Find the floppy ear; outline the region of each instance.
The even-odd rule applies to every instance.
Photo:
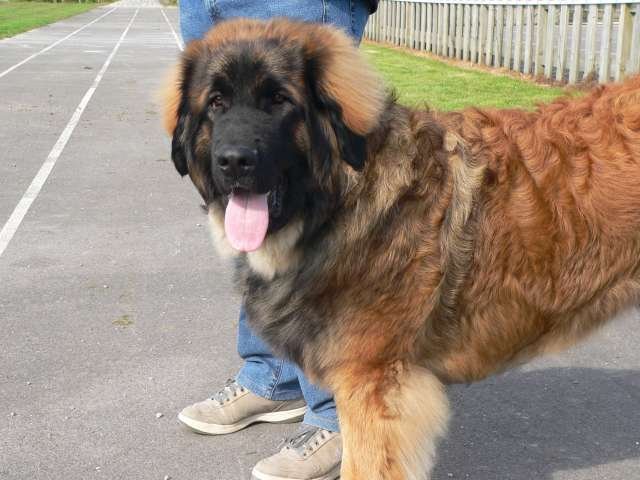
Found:
[[[330,123],[335,134],[337,145],[342,159],[357,171],[363,170],[366,153],[366,139],[364,135],[357,134],[347,127],[344,121],[342,112],[340,107],[337,103],[327,99],[324,103],[325,107]]]
[[[340,106],[334,101],[312,93],[310,104],[307,108],[307,123],[311,137],[312,152],[321,172],[329,172],[331,168],[331,162],[336,149],[341,159],[358,171],[363,170],[366,151],[366,138],[350,130],[344,122]]]
[[[306,72],[306,80],[314,106],[318,112],[325,114],[333,130],[339,151],[343,160],[357,170],[361,170],[364,166],[366,151],[366,135],[374,129],[384,108],[386,96],[382,80],[371,69],[350,37],[336,28],[318,25],[306,38],[305,46]],[[314,128],[313,121],[311,132],[314,137],[322,134],[322,126]]]
[[[194,63],[201,50],[200,41],[192,41],[183,55],[180,62],[172,71],[166,80],[163,95],[163,124],[166,131],[172,138],[171,156],[177,171],[183,176],[188,175],[187,149],[189,148],[187,144],[186,132],[190,114],[188,89],[194,68]]]
[[[188,148],[185,137],[185,125],[186,117],[188,113],[182,104],[178,111],[178,119],[176,127],[173,133],[171,152],[171,156],[175,167],[181,176],[184,176],[188,174],[187,152],[186,149]]]
[[[188,106],[184,100],[183,67],[182,62],[176,66],[167,77],[163,91],[163,125],[165,130],[172,138],[171,156],[175,166],[180,175],[184,176],[188,173],[188,169],[183,137],[184,131],[185,117],[188,113]]]

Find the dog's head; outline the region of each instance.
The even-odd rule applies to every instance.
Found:
[[[190,177],[208,206],[225,212],[224,224],[227,239],[236,250],[247,251],[257,250],[266,236],[276,232],[296,217],[306,217],[309,209],[323,208],[321,198],[335,198],[344,176],[363,169],[367,155],[366,137],[376,125],[384,104],[385,94],[381,83],[365,63],[352,39],[337,29],[326,26],[278,19],[270,22],[239,20],[225,22],[211,30],[203,40],[193,42],[187,47],[167,92],[165,107],[165,127],[172,136],[172,158],[179,173]]]

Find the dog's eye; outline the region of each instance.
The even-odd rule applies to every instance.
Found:
[[[210,105],[214,108],[218,108],[222,107],[224,103],[222,95],[218,93],[217,93],[212,96],[212,97],[210,101]]]
[[[274,94],[272,98],[272,103],[278,105],[282,104],[286,101],[286,97],[280,92],[278,92]]]

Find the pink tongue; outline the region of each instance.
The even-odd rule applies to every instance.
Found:
[[[239,194],[233,193],[230,197],[226,210],[225,217],[225,229],[226,235],[232,247],[240,251],[248,252],[256,250],[260,247],[265,237],[268,228],[269,214],[266,194],[251,194],[245,193]]]

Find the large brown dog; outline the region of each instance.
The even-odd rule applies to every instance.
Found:
[[[396,105],[346,36],[330,27],[278,20],[267,23],[241,20],[221,24],[186,50],[167,96],[166,127],[173,136],[173,160],[180,173],[189,175],[207,204],[216,244],[236,258],[237,278],[253,326],[277,351],[299,363],[311,378],[334,390],[345,447],[342,468],[342,480],[386,480],[427,478],[437,437],[444,433],[448,411],[443,384],[474,381],[545,352],[569,345],[640,299],[640,78],[598,88],[586,96],[561,99],[534,111],[473,109],[448,115]]]

